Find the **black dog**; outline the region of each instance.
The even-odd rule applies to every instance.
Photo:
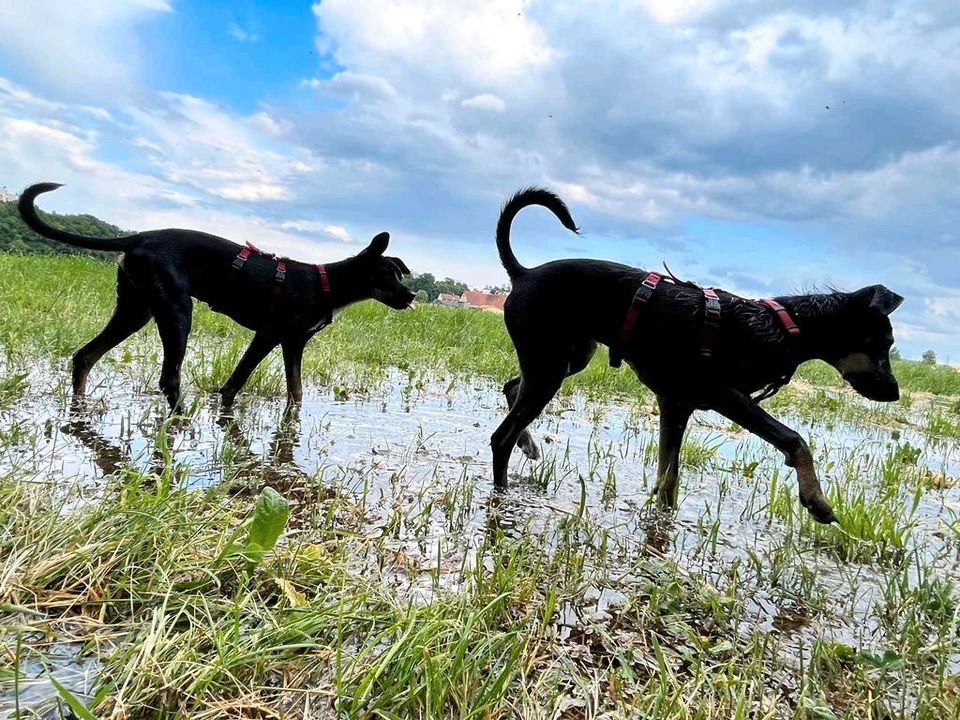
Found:
[[[680,442],[693,409],[713,409],[778,448],[798,474],[800,501],[818,522],[831,523],[836,518],[822,491],[806,441],[769,415],[757,404],[789,380],[799,363],[818,357],[834,366],[859,394],[873,400],[894,401],[900,394],[888,357],[893,338],[888,316],[904,299],[879,284],[852,292],[790,296],[759,302],[677,281],[658,283],[658,274],[611,262],[583,259],[557,260],[528,270],[518,262],[508,242],[511,223],[521,209],[532,204],[546,207],[571,231],[578,232],[566,205],[555,195],[543,189],[526,189],[509,200],[500,214],[496,238],[500,259],[514,286],[504,307],[504,320],[518,355],[520,375],[503,386],[511,411],[491,437],[495,486],[506,487],[509,455],[515,443],[534,459],[538,453],[526,429],[556,393],[565,377],[585,369],[600,342],[610,347],[612,364],[624,357],[639,379],[656,393],[660,411],[660,435],[656,495],[664,505],[676,506]]]
[[[229,405],[257,366],[277,344],[282,347],[289,400],[299,402],[302,396],[301,367],[302,353],[309,338],[332,321],[334,310],[371,297],[394,309],[408,308],[416,295],[400,281],[411,272],[399,258],[384,256],[390,235],[381,232],[359,255],[328,265],[314,265],[278,258],[209,234],[181,229],[156,230],[119,238],[94,238],[74,234],[47,225],[38,215],[33,203],[36,196],[61,186],[43,182],[27,188],[19,199],[19,212],[28,226],[43,236],[86,249],[123,252],[119,260],[116,309],[104,330],[73,355],[73,395],[82,396],[90,369],[107,352],[144,326],[151,317],[155,319],[164,351],[160,388],[175,411],[180,403],[180,374],[192,317],[192,298],[197,298],[256,333],[233,373],[220,390],[225,405]]]

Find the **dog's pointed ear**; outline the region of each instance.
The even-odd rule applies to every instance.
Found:
[[[904,302],[904,297],[890,290],[882,285],[874,285],[860,289],[856,294],[859,295],[865,300],[869,307],[878,311],[884,315],[889,315],[899,307]]]
[[[374,237],[366,248],[359,253],[360,256],[382,256],[389,244],[389,233],[385,232],[381,232]]]
[[[411,271],[399,257],[392,257],[386,257],[397,267],[401,274],[407,276],[411,275]]]

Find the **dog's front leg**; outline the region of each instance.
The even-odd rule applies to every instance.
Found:
[[[230,377],[220,389],[223,406],[231,406],[237,394],[247,381],[254,370],[272,349],[278,345],[279,341],[274,337],[258,331]]]
[[[654,492],[659,502],[666,507],[676,508],[678,499],[678,486],[680,454],[683,437],[692,409],[689,405],[659,396],[657,397],[660,414],[659,451],[657,474],[657,481]]]
[[[712,399],[711,408],[778,448],[785,456],[785,463],[797,470],[800,502],[818,522],[828,524],[836,521],[836,517],[825,497],[816,474],[811,453],[807,444],[800,435],[772,417],[747,395],[738,391],[730,390]]]
[[[302,400],[302,383],[301,374],[303,353],[308,339],[305,335],[286,339],[282,343],[282,347],[288,396],[288,402],[299,404]]]

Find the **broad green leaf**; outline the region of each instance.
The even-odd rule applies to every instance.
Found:
[[[272,549],[285,527],[289,514],[289,505],[285,498],[270,486],[264,488],[257,499],[254,509],[254,516],[250,527],[247,545],[247,550],[258,554]]]

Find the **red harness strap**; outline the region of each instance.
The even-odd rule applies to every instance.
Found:
[[[796,337],[800,335],[800,330],[786,309],[781,304],[774,300],[769,298],[762,298],[757,301],[775,312],[782,325],[791,336]]]
[[[274,290],[274,295],[278,296],[282,294],[284,281],[286,276],[286,263],[284,259],[278,259],[276,264]]]
[[[721,312],[719,298],[713,288],[705,287],[702,290],[705,302],[703,334],[701,348],[701,355],[705,358],[711,358],[713,353],[713,347],[717,332],[720,326]]]
[[[322,291],[326,294],[330,294],[330,283],[325,264],[317,264],[315,266],[319,274],[319,280]]]
[[[274,287],[273,294],[277,296],[281,295],[286,276],[286,258],[278,258],[275,254],[267,252],[261,250],[248,241],[232,262],[229,276],[232,281],[246,263],[252,254],[260,254],[272,259],[276,259],[276,266],[274,280]]]
[[[616,368],[620,367],[623,359],[623,354],[629,342],[639,318],[642,307],[648,302],[663,276],[655,272],[650,272],[642,282],[633,298],[620,331],[615,347],[610,348],[609,359],[610,365]]]
[[[248,242],[240,251],[234,259],[232,263],[231,274],[234,275],[242,268],[252,254],[261,252],[255,246]]]

